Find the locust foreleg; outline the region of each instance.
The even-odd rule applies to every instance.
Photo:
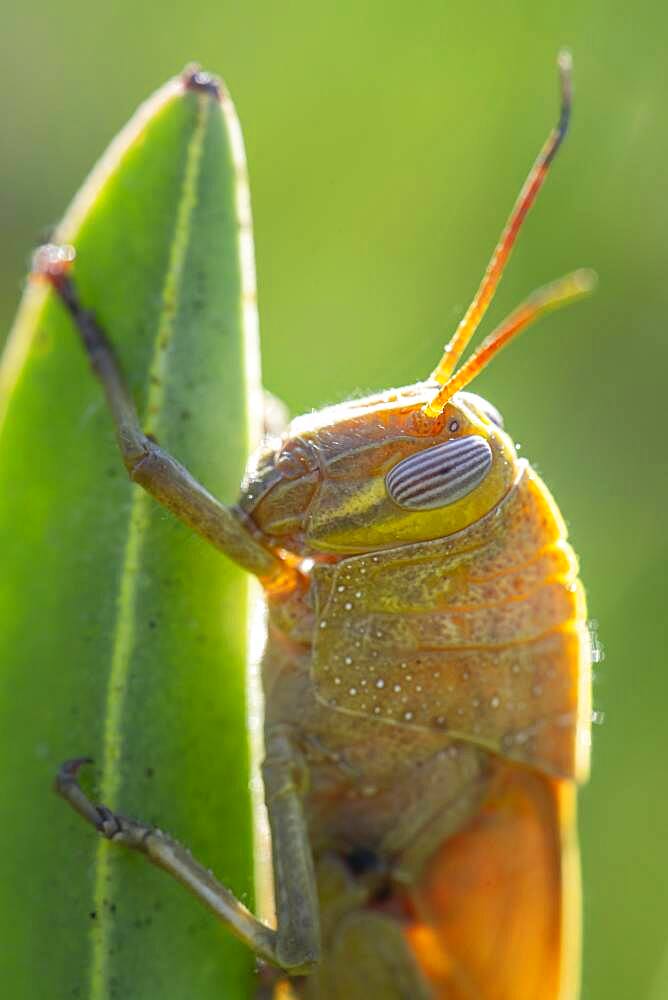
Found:
[[[142,431],[135,407],[109,340],[93,314],[83,308],[68,270],[69,262],[64,263],[54,247],[47,246],[36,252],[34,266],[36,275],[48,281],[71,316],[94,372],[102,384],[114,424],[120,452],[130,478],[144,488],[177,517],[248,571],[262,578],[263,582],[270,585],[288,572],[282,561],[257,541],[242,521],[242,517],[236,510],[221,503],[211,494],[174,458]]]
[[[56,778],[56,791],[105,838],[142,854],[154,865],[164,870],[183,885],[260,958],[293,975],[302,975],[311,971],[320,958],[319,914],[312,861],[301,804],[303,770],[299,756],[285,733],[279,732],[268,741],[264,770],[267,802],[273,845],[275,891],[277,903],[277,929],[273,930],[257,919],[244,905],[182,846],[156,827],[112,812],[107,807],[92,803],[77,781],[80,766],[90,761],[86,758],[69,761],[62,766]]]

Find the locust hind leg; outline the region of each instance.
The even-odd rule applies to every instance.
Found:
[[[309,973],[320,958],[319,914],[312,861],[301,801],[304,784],[304,766],[287,733],[279,730],[267,739],[267,755],[263,767],[275,869],[274,876],[277,905],[277,930],[270,928],[257,919],[243,904],[182,846],[160,830],[143,822],[113,813],[105,806],[93,804],[79,784],[77,779],[80,766],[90,761],[86,758],[69,761],[62,766],[55,782],[56,791],[104,837],[142,854],[154,865],[164,870],[183,885],[260,958],[292,975]]]
[[[174,458],[142,431],[135,407],[109,340],[93,314],[83,308],[69,273],[69,261],[63,259],[60,248],[47,245],[36,252],[34,264],[34,274],[49,283],[70,315],[93,370],[103,386],[115,428],[119,449],[130,479],[140,485],[177,517],[248,571],[262,578],[265,584],[272,585],[284,580],[289,571],[281,560],[257,541],[245,525],[238,511],[221,503],[211,494]]]

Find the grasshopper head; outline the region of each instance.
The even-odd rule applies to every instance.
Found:
[[[457,367],[493,296],[522,223],[543,182],[567,131],[571,104],[571,59],[565,51],[559,57],[561,104],[559,118],[528,175],[473,300],[428,382],[342,404],[296,420],[281,444],[264,452],[250,472],[241,505],[271,543],[302,555],[355,553],[447,536],[472,524],[491,510],[509,490],[516,473],[515,449],[500,425],[497,411],[481,398],[463,390],[505,344],[541,315],[592,290],[595,277],[590,271],[578,270],[535,292],[489,335],[467,361]]]
[[[502,428],[498,412],[478,396],[463,391],[448,403],[435,420],[424,420],[423,409],[439,387],[420,384],[337,405],[294,421],[282,442],[260,454],[247,479],[241,504],[271,543],[302,555],[349,554],[442,537],[469,526],[493,508],[509,489],[516,474],[515,448]]]

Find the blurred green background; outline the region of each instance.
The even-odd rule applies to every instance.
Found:
[[[517,191],[557,112],[555,52],[567,44],[575,56],[576,100],[572,132],[517,248],[486,330],[532,288],[578,265],[592,265],[600,274],[600,289],[592,300],[546,319],[495,362],[474,387],[500,407],[509,430],[552,488],[567,519],[606,656],[596,669],[595,706],[606,718],[594,728],[593,779],[581,796],[585,926],[584,999],[668,998],[668,859],[666,608],[666,488],[668,484],[664,423],[668,296],[665,243],[668,230],[665,38],[668,34],[668,9],[655,1],[629,6],[618,2],[455,4],[433,0],[319,3],[289,2],[110,4],[37,2],[3,12],[0,112],[4,132],[0,160],[0,326],[3,338],[13,317],[31,247],[46,237],[93,163],[142,98],[192,58],[223,74],[235,98],[245,133],[253,192],[265,384],[299,412],[361,392],[426,377],[471,296]]]

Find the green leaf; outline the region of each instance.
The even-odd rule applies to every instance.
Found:
[[[247,582],[243,574],[129,483],[115,445],[110,416],[67,315],[45,286],[28,286],[0,371],[0,532],[3,568],[0,583],[0,739],[3,779],[0,837],[0,962],[4,994],[15,1000],[39,997],[149,1000],[248,997],[252,994],[253,957],[192,898],[160,872],[95,835],[50,789],[60,762],[84,754],[96,758],[89,777],[97,800],[168,829],[252,907],[252,837],[246,683]],[[258,367],[250,212],[241,136],[229,97],[189,89],[176,78],[150,99],[117,138],[75,199],[54,238],[77,249],[73,276],[85,306],[95,311],[117,349],[146,428],[222,501],[234,500],[249,448],[256,442]]]

